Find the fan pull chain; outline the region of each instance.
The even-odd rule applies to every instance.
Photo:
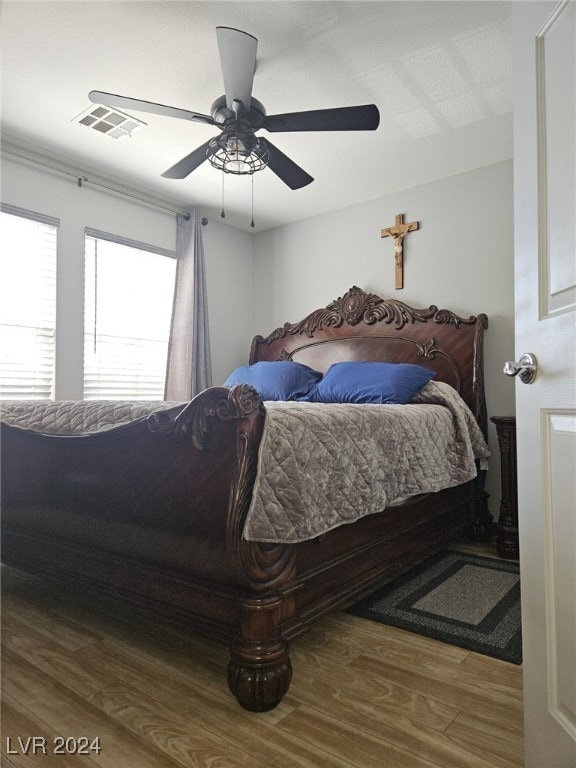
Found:
[[[94,314],[93,337],[93,352],[95,356],[97,352],[97,341],[98,319],[98,239],[94,239]]]
[[[222,175],[222,208],[220,216],[224,219],[226,215],[225,213],[224,192],[224,180],[225,174],[223,170]]]
[[[251,228],[255,228],[254,215],[254,173],[252,173],[251,176],[251,211],[252,215],[251,222],[250,224]]]

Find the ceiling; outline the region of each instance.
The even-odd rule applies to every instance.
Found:
[[[292,192],[268,168],[254,175],[254,215],[258,231],[338,209],[512,157],[510,3],[486,0],[475,2],[423,0],[299,1],[147,1],[4,0],[2,7],[2,142],[32,150],[110,179],[121,181],[180,207],[198,206],[206,216],[219,217],[222,206],[222,174],[206,162],[184,180],[163,179],[161,173],[218,132],[213,126],[131,111],[147,125],[130,137],[114,140],[73,121],[91,105],[87,92],[96,89],[209,114],[213,101],[224,93],[215,29],[218,25],[234,27],[256,36],[259,42],[253,94],[271,114],[375,103],[382,114],[379,129],[365,132],[275,133],[274,144],[316,179],[308,186]],[[225,175],[226,222],[250,232],[252,177]]]

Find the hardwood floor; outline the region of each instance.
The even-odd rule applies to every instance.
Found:
[[[246,713],[233,701],[226,684],[227,650],[142,618],[119,607],[78,600],[73,594],[3,567],[2,766],[9,768],[47,768],[66,766],[82,768],[320,768],[515,768],[522,766],[522,668],[340,612],[325,617],[291,647],[294,678],[289,693],[277,709],[263,714]],[[54,754],[55,738],[64,737],[63,751],[83,750],[86,754]]]

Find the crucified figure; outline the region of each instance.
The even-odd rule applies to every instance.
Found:
[[[399,234],[392,234],[394,244],[394,248],[395,262],[397,267],[402,267],[403,247],[403,239],[407,234],[409,230],[407,228],[405,231]]]

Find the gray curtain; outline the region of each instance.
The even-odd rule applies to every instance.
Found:
[[[177,270],[168,355],[165,395],[165,400],[180,401],[188,400],[212,384],[205,268],[201,220],[197,211],[192,211],[189,217],[177,215]]]

